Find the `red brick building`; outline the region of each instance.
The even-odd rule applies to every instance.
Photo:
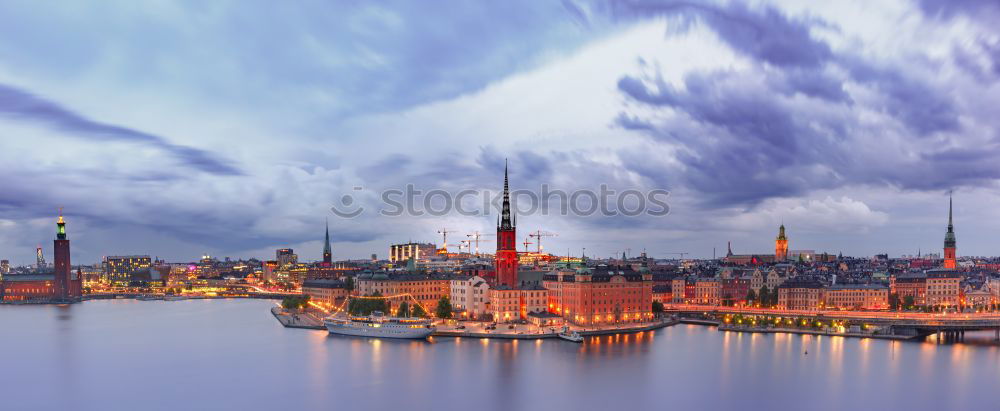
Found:
[[[576,272],[566,271],[545,275],[543,282],[545,288],[549,290],[549,311],[559,315],[570,322],[582,325],[589,325],[642,322],[652,319],[653,284],[652,274],[645,272],[638,272],[628,267],[621,268],[599,267],[592,271],[588,269],[582,269]]]

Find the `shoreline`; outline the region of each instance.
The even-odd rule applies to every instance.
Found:
[[[489,333],[466,331],[436,331],[430,336],[448,338],[484,338],[493,339],[526,340],[557,338],[557,333],[505,333],[501,332]],[[286,312],[280,307],[271,307],[270,312],[284,328],[320,330],[326,330],[321,321],[309,313],[301,313],[291,314]],[[595,336],[634,333],[651,331],[679,324],[680,320],[667,318],[659,322],[642,324],[632,327],[628,327],[590,330],[576,330],[581,336]]]
[[[915,339],[920,336],[913,336],[890,334],[879,334],[851,333],[847,332],[843,333],[824,331],[795,329],[789,328],[771,328],[749,327],[741,327],[722,325],[717,325],[718,331],[735,332],[741,332],[765,334],[780,334],[778,333],[805,335],[828,336],[832,337],[837,336],[855,338],[865,338],[903,341]]]

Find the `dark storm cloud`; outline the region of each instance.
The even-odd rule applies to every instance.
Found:
[[[749,70],[688,73],[680,86],[664,82],[659,73],[621,76],[616,86],[632,102],[667,116],[628,113],[629,106],[614,120],[621,128],[638,131],[677,148],[674,160],[681,165],[648,165],[653,160],[644,153],[623,153],[631,170],[655,181],[679,182],[707,196],[704,203],[713,206],[752,205],[768,198],[802,195],[811,190],[838,187],[848,184],[882,184],[911,189],[937,189],[966,184],[978,184],[1000,177],[1000,169],[971,151],[937,151],[930,141],[962,131],[958,109],[950,90],[914,73],[940,71],[941,62],[919,56],[908,60],[906,68],[844,52],[834,53],[828,45],[810,34],[810,27],[829,25],[820,21],[795,19],[769,7],[752,9],[740,3],[717,4],[673,1],[611,1],[616,17],[680,16],[703,23],[733,50],[751,58],[753,64]],[[891,124],[874,125],[862,120],[858,110],[874,111],[895,120],[905,128],[899,138],[916,142],[923,138],[924,145],[881,153],[865,152],[866,139],[897,128]],[[845,86],[849,83],[872,91],[861,108]],[[966,155],[966,161],[953,160]]]
[[[995,0],[918,0],[917,2],[925,14],[932,16],[938,16],[947,18],[951,18],[958,14],[965,14],[975,18],[983,12],[1000,12],[1000,4]]]
[[[849,70],[853,81],[871,86],[881,93],[885,101],[884,110],[904,123],[921,136],[943,131],[954,131],[959,128],[958,115],[953,102],[944,90],[939,90],[924,82],[910,77],[899,67],[880,67],[853,57],[843,58],[844,65]]]
[[[842,138],[841,131],[833,122],[816,128],[816,120],[798,115],[768,89],[761,86],[747,86],[739,74],[726,71],[709,73],[691,73],[685,79],[683,91],[661,83],[656,90],[649,90],[637,79],[626,77],[619,82],[620,90],[630,97],[647,104],[671,108],[696,124],[690,128],[681,126],[652,130],[650,134],[658,140],[681,146],[676,158],[683,166],[683,172],[642,168],[632,168],[644,176],[677,175],[688,186],[707,195],[709,204],[722,206],[734,203],[753,203],[768,197],[798,195],[809,188],[814,179],[831,183],[836,179],[831,173],[813,169],[811,165],[827,161],[836,150],[836,142]],[[627,164],[640,164],[649,161],[640,155],[632,155]],[[631,119],[622,126],[631,124]]]
[[[774,8],[766,7],[760,10],[751,9],[739,2],[733,2],[726,6],[717,6],[708,2],[657,0],[614,0],[609,3],[611,13],[616,17],[639,18],[657,16],[698,18],[715,32],[718,36],[735,50],[759,60],[781,67],[818,67],[833,57],[828,44],[813,38],[809,32],[809,23],[790,19]]]
[[[222,175],[241,175],[241,171],[222,160],[216,158],[208,152],[190,147],[173,144],[159,136],[121,126],[91,120],[56,103],[8,85],[0,84],[0,115],[22,121],[41,125],[57,129],[72,137],[104,141],[124,141],[145,144],[167,151],[185,163],[205,172]]]

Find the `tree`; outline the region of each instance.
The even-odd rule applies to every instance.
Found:
[[[748,305],[752,305],[754,301],[758,300],[757,299],[757,296],[754,290],[752,288],[750,289],[749,289],[746,297],[747,303]]]
[[[899,310],[901,301],[900,300],[898,293],[892,293],[889,295],[888,302],[889,306],[891,310]]]
[[[452,318],[452,306],[449,297],[443,295],[439,300],[436,307],[435,314],[438,318],[447,319]]]
[[[396,316],[398,317],[405,318],[410,316],[410,310],[409,305],[406,301],[402,301],[397,308]]]
[[[662,302],[658,301],[653,301],[652,304],[652,312],[657,314],[662,313],[666,310]]]
[[[290,296],[283,299],[281,304],[284,309],[290,310],[301,309],[305,309],[308,305],[311,296],[305,295],[303,296]]]
[[[348,313],[355,315],[370,315],[372,312],[379,311],[387,314],[390,308],[387,299],[382,297],[380,293],[377,292],[371,295],[360,298],[352,298],[348,305]]]
[[[912,309],[915,305],[915,301],[913,296],[911,295],[906,295],[903,300],[903,304],[905,309]]]
[[[767,286],[765,285],[760,288],[758,300],[761,306],[766,307],[770,306],[770,292]]]
[[[427,312],[424,309],[421,304],[414,304],[411,311],[411,316],[413,317],[417,317],[422,318],[427,316]]]
[[[345,285],[345,289],[350,292],[354,290],[354,278],[349,276],[347,277],[346,277],[344,281]]]

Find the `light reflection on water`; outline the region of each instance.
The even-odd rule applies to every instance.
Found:
[[[482,410],[539,409],[738,409],[753,403],[753,409],[998,409],[1000,397],[995,387],[1000,378],[1000,352],[989,335],[967,334],[966,344],[944,345],[836,337],[722,332],[706,326],[680,325],[653,332],[589,337],[583,345],[557,340],[516,341],[440,338],[423,341],[381,340],[332,336],[322,331],[282,329],[267,311],[273,304],[266,301],[230,300],[164,302],[98,301],[67,307],[35,306],[0,306],[2,369],[0,376],[0,409],[58,409],[331,409],[346,405],[363,409],[466,409],[472,405]]]

